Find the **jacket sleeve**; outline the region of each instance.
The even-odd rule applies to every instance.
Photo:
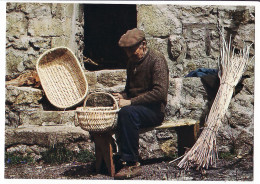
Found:
[[[164,102],[167,98],[169,81],[169,72],[168,68],[167,63],[164,57],[160,57],[162,58],[158,58],[155,62],[152,69],[153,72],[152,77],[152,89],[136,97],[132,98],[131,99],[131,104],[133,105],[144,104],[148,104],[160,102]]]

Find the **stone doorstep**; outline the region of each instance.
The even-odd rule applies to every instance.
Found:
[[[68,125],[72,126],[74,125],[75,117],[75,112],[74,110],[71,110],[67,111],[24,111],[20,112],[20,122],[21,124],[26,126],[29,125],[36,125],[40,126],[43,125]]]
[[[29,126],[12,129],[6,129],[5,132],[5,146],[7,147],[12,145],[21,144],[31,145],[50,146],[61,143],[62,144],[77,142],[77,140],[84,141],[88,141],[90,138],[89,132],[85,131],[79,127],[71,126],[66,126],[62,125],[58,126],[35,126],[29,125]]]

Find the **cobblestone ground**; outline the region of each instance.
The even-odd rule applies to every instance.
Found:
[[[141,176],[131,179],[134,180],[163,180],[186,181],[198,180],[209,181],[253,181],[253,160],[252,156],[248,156],[241,159],[235,158],[226,160],[224,159],[219,159],[215,168],[211,168],[207,170],[198,171],[194,169],[187,171],[182,170],[177,167],[177,163],[170,163],[169,164],[170,160],[146,160],[141,162],[143,172]],[[113,180],[114,178],[109,176],[105,171],[100,174],[96,174],[95,171],[94,163],[69,163],[57,165],[49,165],[42,163],[38,163],[33,165],[26,164],[12,165],[5,165],[5,178],[8,179],[70,179],[103,180]]]

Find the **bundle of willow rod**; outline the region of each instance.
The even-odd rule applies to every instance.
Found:
[[[218,157],[217,153],[216,136],[222,120],[227,110],[232,97],[234,87],[236,86],[242,76],[249,61],[249,54],[250,46],[244,46],[243,50],[241,50],[239,54],[234,54],[234,48],[232,53],[231,50],[231,38],[228,45],[223,38],[222,48],[221,53],[221,58],[219,61],[219,70],[220,86],[214,101],[211,108],[203,130],[200,136],[192,148],[184,155],[183,159],[179,162],[178,166],[187,170],[188,168],[196,166],[197,169],[204,168],[208,169],[209,166],[215,165]]]

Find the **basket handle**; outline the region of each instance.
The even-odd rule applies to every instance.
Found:
[[[109,94],[110,93],[100,92],[94,92],[96,93],[92,93],[87,96],[84,101],[83,107],[85,108],[86,107],[86,103],[90,96],[96,94],[104,94],[110,96],[114,101],[116,106],[116,110],[120,109],[119,108],[118,103],[113,95]]]

